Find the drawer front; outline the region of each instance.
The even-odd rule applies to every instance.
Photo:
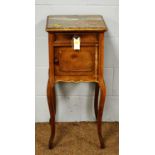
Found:
[[[85,43],[89,42],[90,43],[94,43],[98,42],[98,34],[96,33],[55,33],[55,41],[58,42],[63,42],[61,43],[66,42],[72,42],[74,36],[76,36],[80,37],[80,39],[81,43]]]
[[[94,75],[95,71],[95,64],[96,59],[95,59],[97,55],[97,47],[93,46],[95,47],[81,47],[80,51],[76,51],[71,47],[56,47],[55,50],[55,56],[54,60],[55,66],[55,75]]]

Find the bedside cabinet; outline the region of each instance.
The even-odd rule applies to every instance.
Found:
[[[53,146],[53,144],[55,133],[55,123],[56,107],[56,103],[55,84],[59,82],[72,82],[76,83],[81,82],[91,82],[95,83],[95,93],[94,106],[95,114],[97,121],[97,129],[100,143],[102,148],[104,148],[104,143],[102,135],[102,131],[101,127],[102,123],[102,116],[106,93],[105,85],[103,77],[104,73],[103,74],[104,54],[104,33],[107,29],[107,28],[103,19],[102,16],[96,15],[52,15],[47,17],[46,31],[48,32],[49,59],[49,76],[47,90],[47,95],[48,103],[50,114],[51,136],[49,140],[49,146],[50,150]],[[100,89],[100,100],[98,104],[99,91]]]

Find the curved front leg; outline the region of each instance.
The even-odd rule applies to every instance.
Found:
[[[100,82],[99,81],[100,92],[100,96],[101,94],[100,99],[99,107],[97,120],[98,134],[100,142],[101,149],[102,148],[106,147],[104,146],[104,142],[102,134],[102,117],[104,105],[105,102],[106,90],[104,81]]]
[[[54,85],[53,92],[53,101],[55,113],[56,116],[56,96],[55,91],[55,87]],[[49,123],[51,122],[51,118],[50,116]]]
[[[99,87],[98,83],[95,83],[95,93],[94,104],[94,108],[96,119],[97,121],[98,111],[98,101],[99,91]]]
[[[51,135],[49,141],[49,148],[50,150],[53,146],[53,142],[55,134],[55,97],[54,88],[54,84],[49,78],[48,82],[47,91],[47,95],[48,103],[50,114],[50,119],[51,131]]]

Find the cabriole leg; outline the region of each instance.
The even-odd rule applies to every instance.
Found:
[[[48,82],[47,91],[47,95],[48,103],[50,114],[50,119],[51,131],[51,135],[49,141],[49,148],[50,150],[53,146],[53,142],[55,134],[55,95],[54,90],[55,92],[54,88],[55,90],[54,85],[54,84],[49,78]]]
[[[100,96],[101,94],[100,99],[100,100],[98,112],[97,122],[98,132],[99,139],[101,148],[104,148],[105,147],[103,138],[102,133],[102,117],[104,105],[105,101],[106,91],[104,80],[103,82],[99,82],[100,92]]]
[[[98,83],[95,83],[95,93],[94,104],[94,108],[96,119],[97,121],[98,109],[98,101],[99,91],[99,87]]]
[[[53,90],[53,94],[54,104],[53,102],[54,106],[55,114],[56,116],[56,97],[55,90],[55,86],[54,86]],[[49,123],[51,122],[51,118],[50,116]]]

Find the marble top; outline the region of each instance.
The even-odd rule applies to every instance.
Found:
[[[107,29],[107,27],[102,16],[100,15],[49,15],[47,18],[46,32],[47,31],[80,31],[106,31]]]

